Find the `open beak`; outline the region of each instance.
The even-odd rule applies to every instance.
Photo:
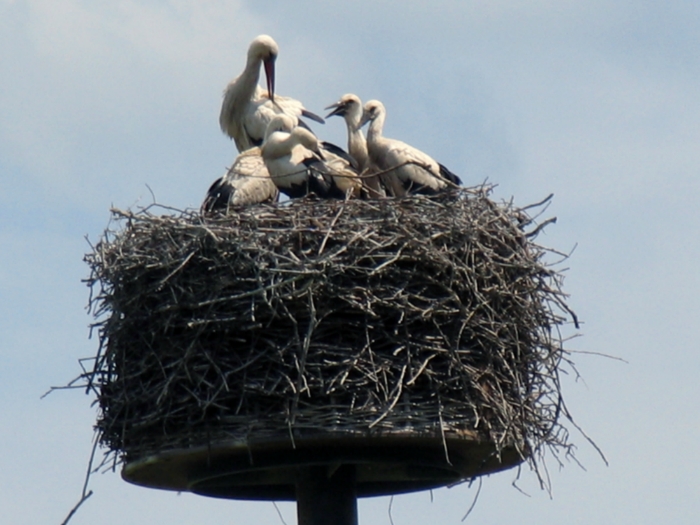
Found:
[[[340,102],[337,102],[323,109],[327,110],[332,109],[332,111],[325,117],[326,119],[332,116],[338,115],[339,116],[344,116],[345,114],[346,108],[344,104]]]
[[[269,56],[264,62],[264,67],[267,83],[268,96],[273,103],[274,101],[275,73],[275,56]]]

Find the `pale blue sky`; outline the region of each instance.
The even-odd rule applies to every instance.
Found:
[[[699,383],[700,245],[700,5],[696,2],[541,0],[519,3],[499,1],[358,1],[349,3],[197,0],[95,2],[86,0],[0,0],[0,457],[0,504],[5,522],[15,524],[60,523],[80,496],[95,416],[92,398],[74,390],[39,399],[49,386],[62,384],[79,373],[78,358],[94,355],[98,342],[88,339],[84,255],[108,223],[110,206],[127,207],[151,202],[148,185],[161,203],[181,208],[198,206],[209,185],[234,158],[234,146],[217,128],[222,88],[242,70],[247,45],[258,33],[270,33],[280,45],[277,92],[300,99],[316,113],[347,92],[383,100],[389,113],[384,133],[423,149],[473,185],[486,179],[499,184],[494,197],[525,205],[555,193],[549,212],[560,219],[539,240],[564,252],[578,245],[567,265],[569,301],[585,324],[571,349],[618,355],[630,364],[584,355],[576,358],[586,383],[567,380],[564,394],[576,419],[608,455],[608,468],[579,434],[571,433],[587,472],[572,463],[562,469],[549,462],[554,497],[538,489],[535,476],[525,469],[519,483],[529,497],[512,488],[513,470],[485,479],[479,502],[466,523],[572,524],[695,523],[700,512],[697,473],[700,462]],[[203,523],[274,525],[281,523],[272,504],[223,501],[133,487],[113,472],[92,476],[93,494],[70,524]],[[449,489],[394,498],[391,514],[396,525],[459,524],[476,490],[464,485]],[[388,497],[360,501],[360,524],[389,524]],[[343,122],[337,118],[314,128],[322,138],[345,144]],[[293,504],[280,505],[288,525],[296,523]]]

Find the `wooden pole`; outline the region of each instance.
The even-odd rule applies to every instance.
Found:
[[[300,468],[296,480],[296,492],[298,525],[358,525],[357,500],[355,485],[355,467],[351,465],[342,465],[337,468],[326,466],[310,466]]]

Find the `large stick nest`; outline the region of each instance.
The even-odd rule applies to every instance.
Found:
[[[135,213],[113,210],[116,219],[86,259],[90,267],[91,306],[101,342],[94,368],[87,376],[97,394],[100,410],[97,425],[100,442],[119,459],[134,459],[162,450],[221,442],[323,432],[358,434],[471,435],[501,446],[515,446],[526,459],[546,445],[568,448],[568,434],[560,422],[562,401],[558,378],[561,365],[568,361],[559,328],[574,317],[561,290],[562,276],[551,263],[553,252],[533,242],[540,229],[529,214],[539,206],[523,209],[490,200],[488,187],[435,196],[367,201],[297,200],[281,204],[244,207],[229,216],[205,218],[192,211],[158,216],[146,209]]]

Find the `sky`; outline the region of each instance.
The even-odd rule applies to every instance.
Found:
[[[699,373],[700,249],[700,4],[692,1],[590,0],[356,1],[342,4],[320,1],[173,0],[169,1],[0,0],[0,399],[0,507],[7,524],[60,524],[80,497],[93,440],[94,398],[78,390],[58,391],[40,400],[49,387],[63,385],[80,373],[79,359],[95,355],[98,341],[89,338],[85,254],[109,224],[109,207],[130,208],[157,202],[182,209],[198,207],[208,187],[234,159],[236,149],[218,128],[222,88],[243,69],[248,43],[259,33],[271,34],[279,44],[276,92],[300,99],[317,114],[347,92],[382,100],[388,112],[384,133],[422,149],[460,175],[466,184],[495,183],[494,198],[525,206],[555,193],[547,214],[558,217],[538,241],[568,254],[565,289],[583,325],[569,345],[582,378],[566,377],[563,394],[576,421],[604,452],[608,465],[582,435],[571,429],[580,464],[548,462],[552,493],[539,489],[535,473],[510,471],[484,478],[476,506],[464,523],[575,524],[695,523],[700,512],[697,475],[700,464]],[[135,487],[110,470],[90,477],[91,496],[71,519],[71,525],[141,523],[296,524],[294,504],[221,500]],[[464,484],[447,489],[359,501],[360,524],[461,524],[478,488]],[[313,128],[323,139],[345,144],[345,124],[338,117]]]

